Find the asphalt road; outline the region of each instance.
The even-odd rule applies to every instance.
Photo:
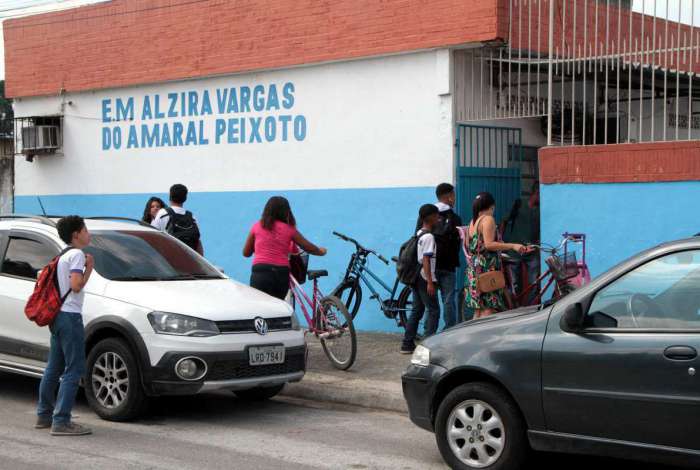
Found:
[[[38,380],[0,373],[0,469],[163,469],[285,469],[445,469],[432,435],[413,426],[404,415],[385,412],[376,412],[360,408],[332,406],[300,400],[277,399],[261,404],[242,403],[229,393],[160,399],[154,403],[150,415],[136,423],[113,423],[100,420],[88,409],[84,399],[79,397],[74,419],[93,428],[94,435],[82,437],[51,437],[46,430],[34,430],[34,410]],[[610,460],[538,454],[526,468],[555,468],[660,470],[659,466],[647,466]]]

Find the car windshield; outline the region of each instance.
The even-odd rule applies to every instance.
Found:
[[[168,235],[157,231],[129,230],[119,231],[91,231],[91,244],[83,250],[94,257],[96,271],[106,279],[120,281],[153,281],[174,280],[223,279],[220,273],[199,256]]]

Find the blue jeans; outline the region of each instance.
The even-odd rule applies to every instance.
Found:
[[[408,348],[412,348],[417,334],[418,327],[427,306],[428,314],[424,327],[424,336],[427,337],[436,333],[438,326],[440,311],[437,296],[430,296],[427,291],[427,282],[419,275],[416,284],[413,288],[413,309],[408,320],[403,341],[403,347]]]
[[[49,418],[53,415],[53,424],[68,424],[71,420],[71,413],[81,378],[85,372],[85,347],[84,328],[81,314],[69,312],[59,312],[50,328],[51,336],[49,359],[40,384],[37,412],[39,417]],[[59,392],[56,397],[56,388]]]
[[[443,308],[444,329],[450,328],[456,324],[456,312],[455,308],[456,294],[456,271],[436,270],[437,283],[442,298]]]

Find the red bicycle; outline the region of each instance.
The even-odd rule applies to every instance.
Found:
[[[352,366],[356,358],[357,348],[356,334],[351,315],[341,300],[334,296],[324,296],[318,286],[318,279],[328,275],[327,270],[309,270],[305,271],[298,280],[294,274],[290,274],[290,290],[292,307],[299,305],[307,321],[308,326],[306,333],[312,334],[319,339],[326,355],[334,367],[341,370],[347,370]],[[307,279],[313,282],[313,289],[310,297],[300,285]]]
[[[519,292],[515,292],[514,281],[510,275],[510,269],[504,269],[507,285],[507,299],[508,307],[512,309],[523,306],[540,304],[548,290],[553,287],[551,299],[557,300],[590,281],[590,273],[585,261],[586,253],[586,235],[579,233],[566,233],[562,234],[562,240],[556,247],[531,245],[530,246],[550,255],[545,260],[548,269],[538,277],[535,282],[527,285],[525,278],[521,283],[526,287]],[[522,261],[504,253],[501,254],[504,265],[520,265]],[[569,247],[570,242],[581,246],[582,260],[577,260],[576,251]]]

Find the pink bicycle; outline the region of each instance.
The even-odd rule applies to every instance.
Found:
[[[562,234],[562,240],[556,247],[531,245],[530,246],[548,254],[545,260],[547,270],[543,273],[531,284],[527,284],[527,276],[523,274],[522,284],[524,288],[518,293],[515,288],[515,280],[510,278],[510,269],[504,269],[508,287],[506,299],[509,308],[515,308],[528,305],[536,305],[543,302],[545,294],[551,291],[551,299],[557,300],[570,293],[577,288],[589,283],[591,279],[590,273],[586,262],[586,235],[581,233],[567,233]],[[522,262],[505,253],[500,254],[505,265],[518,265]],[[577,261],[576,250],[569,245],[578,244],[583,257]],[[525,272],[526,267],[522,266]]]
[[[306,278],[314,283],[311,298],[302,288],[299,281],[294,275],[290,273],[290,287],[292,306],[299,305],[307,321],[308,327],[306,332],[314,335],[319,339],[325,353],[334,367],[341,370],[347,370],[352,366],[356,358],[357,348],[356,334],[351,316],[342,301],[334,296],[324,296],[318,286],[318,279],[329,274],[324,270],[307,270],[301,279],[302,283]]]

